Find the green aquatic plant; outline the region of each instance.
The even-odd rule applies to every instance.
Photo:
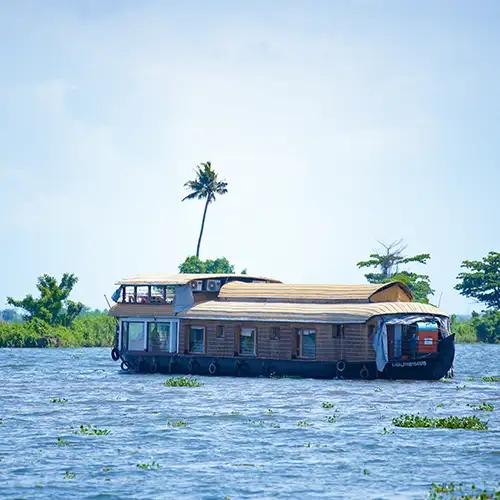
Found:
[[[444,403],[439,403],[435,406],[438,408],[444,408],[445,404],[444,406]]]
[[[55,403],[62,404],[68,403],[69,400],[65,398],[51,398],[50,401],[51,403]]]
[[[257,427],[263,427],[265,426],[265,422],[262,420],[250,419],[249,418],[248,423]]]
[[[390,434],[394,434],[394,430],[390,429],[388,429],[385,427],[384,427],[381,434],[383,435]]]
[[[363,469],[363,474],[365,475],[369,475],[369,470],[366,468]]]
[[[484,402],[480,404],[468,404],[466,405],[470,407],[474,410],[479,411],[488,411],[490,412],[494,410],[494,406],[492,404],[485,402]]]
[[[107,429],[100,429],[96,427],[91,424],[87,426],[83,424],[81,424],[78,430],[73,432],[76,434],[88,435],[97,436],[103,436],[111,434],[111,430]]]
[[[468,387],[465,384],[461,386],[459,385],[457,385],[456,388],[455,386],[456,390],[464,390]]]
[[[500,489],[479,488],[474,484],[467,486],[462,483],[449,482],[440,484],[432,483],[428,496],[429,500],[448,499],[477,500],[491,500],[500,498]]]
[[[418,415],[404,414],[392,419],[392,424],[398,427],[413,428],[442,428],[455,429],[478,430],[488,430],[487,422],[481,420],[475,416],[470,416],[462,417],[452,416],[441,418],[435,418]]]
[[[266,415],[273,415],[275,412],[270,408],[268,408],[265,412]]]
[[[306,420],[301,420],[297,422],[297,426],[300,427],[309,427],[314,425]]]
[[[481,376],[481,381],[484,382],[500,382],[500,376],[483,376],[482,378]]]
[[[60,446],[67,446],[71,443],[70,442],[66,440],[61,437],[57,437],[56,442],[57,445]]]
[[[185,427],[189,424],[185,421],[183,420],[177,420],[179,421],[167,421],[167,425],[168,427],[177,428]]]
[[[325,401],[327,402],[322,402],[322,408],[327,409],[332,409],[334,406],[334,404],[330,402]]]
[[[142,470],[156,470],[160,469],[160,464],[157,462],[153,460],[151,463],[140,463],[136,464],[136,467]]]
[[[193,377],[182,376],[180,377],[170,377],[162,384],[167,387],[201,387],[203,384]]]
[[[66,480],[70,480],[75,479],[76,475],[74,472],[70,471],[65,471],[63,478]]]
[[[337,416],[335,415],[330,415],[326,417],[325,418],[328,423],[335,423],[337,419]]]
[[[107,473],[112,471],[112,467],[108,466],[104,466],[102,469],[103,472]]]
[[[231,415],[234,416],[240,416],[241,414],[241,412],[236,410],[232,410],[234,411],[231,411]]]

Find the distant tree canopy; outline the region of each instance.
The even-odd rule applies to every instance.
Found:
[[[27,313],[24,318],[29,320],[36,319],[42,320],[51,325],[55,325],[70,326],[75,318],[78,316],[84,307],[82,303],[69,300],[69,296],[78,280],[75,274],[65,273],[59,283],[58,283],[55,277],[45,274],[38,278],[37,287],[40,293],[40,298],[35,298],[31,295],[27,295],[24,299],[18,300],[8,297],[6,302],[10,305],[24,309]]]
[[[463,296],[473,298],[485,304],[488,309],[496,310],[500,310],[500,253],[496,252],[489,252],[487,256],[478,261],[464,260],[461,267],[469,270],[460,273],[456,278],[460,281],[455,287]]]
[[[419,274],[405,270],[400,270],[398,266],[413,263],[417,263],[426,264],[430,258],[430,254],[426,253],[409,257],[402,254],[406,248],[402,240],[399,240],[388,244],[379,242],[384,249],[384,253],[373,253],[369,255],[369,259],[365,261],[361,261],[357,263],[358,268],[374,268],[379,271],[365,274],[366,279],[371,283],[384,283],[392,281],[400,281],[406,284],[412,292],[415,300],[419,302],[428,303],[430,297],[434,292],[430,284],[430,280],[429,275]]]
[[[184,262],[179,265],[179,269],[180,273],[192,273],[196,274],[205,273],[234,273],[234,266],[224,257],[219,258],[212,260],[202,260],[195,256],[191,256],[186,258]]]

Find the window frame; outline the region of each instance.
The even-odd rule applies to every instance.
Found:
[[[238,351],[237,351],[239,356],[248,357],[256,357],[257,355],[257,342],[258,328],[256,327],[241,327],[239,331],[238,340]],[[253,353],[250,354],[246,353],[242,353],[241,346],[241,342],[242,334],[244,330],[253,330]],[[242,336],[246,336],[248,335],[244,335]]]
[[[126,319],[121,323],[126,323],[126,343],[125,350],[128,352],[142,352],[147,351],[147,345],[148,339],[147,326],[145,321],[131,320]],[[144,338],[143,341],[143,349],[129,349],[130,341],[129,324],[142,324],[142,333]]]
[[[175,318],[163,318],[159,319],[152,317],[139,318],[135,317],[121,317],[119,323],[119,329],[118,336],[119,334],[118,344],[120,347],[121,351],[128,352],[128,326],[126,334],[124,331],[125,327],[124,323],[143,323],[143,327],[145,332],[145,336],[144,349],[140,351],[129,351],[132,352],[158,352],[149,350],[149,336],[148,323],[170,323],[170,339],[169,341],[170,353],[179,353],[179,347],[180,338],[179,329],[179,319]],[[127,345],[124,345],[124,337],[126,337]]]
[[[187,346],[187,350],[188,354],[201,355],[205,354],[206,352],[206,327],[202,325],[189,325],[188,330]],[[203,331],[203,335],[202,350],[200,351],[191,351],[191,333],[192,329],[198,329]]]
[[[216,339],[224,339],[225,337],[225,330],[224,325],[216,325],[216,336],[215,334]]]
[[[296,334],[298,337],[299,342],[298,343],[297,358],[307,360],[313,360],[317,359],[317,328],[296,328]],[[304,332],[314,332],[314,356],[305,356],[303,352],[303,342]]]

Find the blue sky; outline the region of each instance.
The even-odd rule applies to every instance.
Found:
[[[419,1],[283,2],[135,2],[97,1],[0,2],[0,150],[0,308],[8,294],[17,297],[33,291],[38,274],[73,272],[81,278],[74,296],[91,306],[103,308],[117,278],[142,272],[175,272],[180,261],[194,252],[203,205],[198,202],[181,202],[184,184],[198,162],[210,160],[229,184],[229,193],[209,208],[201,257],[227,256],[240,269],[271,275],[288,282],[364,282],[363,274],[354,264],[377,248],[377,240],[406,239],[409,253],[431,252],[432,258],[426,269],[444,309],[462,314],[482,307],[452,290],[462,259],[476,259],[500,247],[499,185],[500,181],[500,2]]]

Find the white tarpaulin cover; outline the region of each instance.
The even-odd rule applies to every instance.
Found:
[[[411,316],[382,317],[379,322],[377,330],[372,340],[372,345],[376,353],[376,365],[378,371],[383,371],[389,359],[388,354],[387,325],[393,325],[397,324],[402,325],[407,325],[419,322],[423,322],[436,321],[444,332],[448,333],[448,319],[443,317],[434,317],[413,315]]]

